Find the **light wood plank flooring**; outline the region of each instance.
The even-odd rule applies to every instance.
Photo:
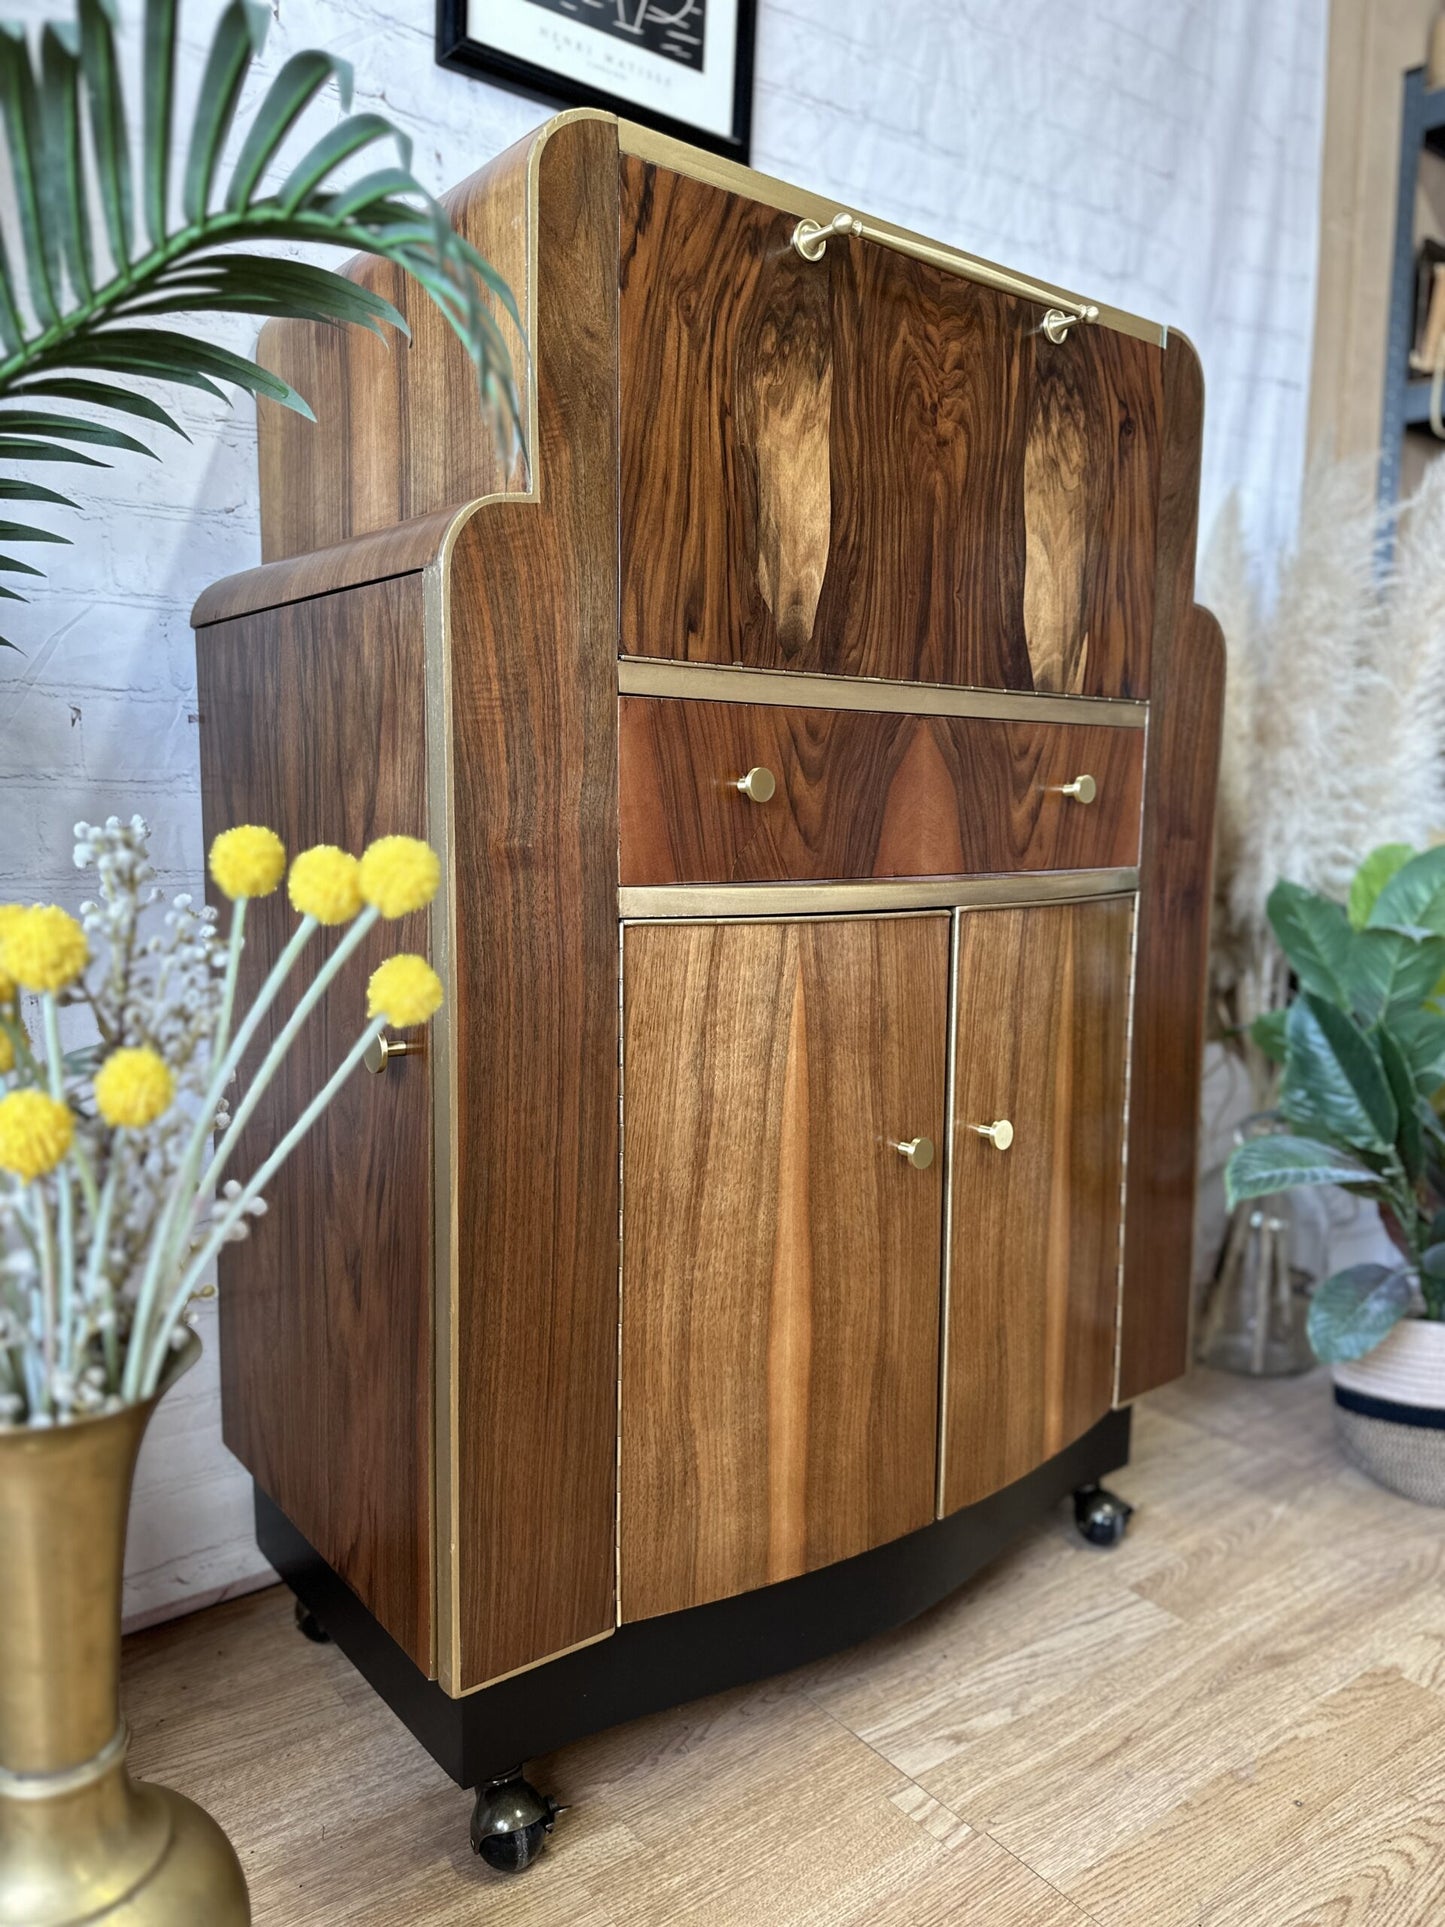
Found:
[[[136,1770],[195,1794],[232,1833],[251,1883],[258,1927],[438,1927],[489,1921],[527,1927],[1088,1927],[1439,1927],[1445,1920],[1445,1516],[1380,1492],[1337,1459],[1324,1378],[1265,1385],[1201,1372],[1138,1408],[1134,1462],[1114,1483],[1140,1507],[1127,1542],[1113,1554],[1084,1547],[1063,1508],[960,1594],[903,1630],[801,1671],[595,1737],[535,1765],[536,1782],[574,1805],[539,1865],[518,1880],[488,1873],[467,1848],[468,1804],[332,1648],[310,1646],[292,1628],[288,1594],[276,1589],[137,1637],[128,1644],[126,1691]]]

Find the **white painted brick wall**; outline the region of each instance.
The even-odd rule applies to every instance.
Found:
[[[757,166],[1012,266],[1183,327],[1202,354],[1208,387],[1204,521],[1230,485],[1240,487],[1252,536],[1267,552],[1289,538],[1298,495],[1313,314],[1326,0],[893,0],[759,0],[754,159]],[[110,471],[73,471],[64,483],[86,506],[73,549],[53,551],[51,580],[28,610],[6,610],[10,633],[28,653],[0,659],[0,895],[76,894],[67,848],[74,818],[141,809],[156,826],[159,863],[169,887],[199,887],[201,864],[190,603],[208,582],[258,561],[252,409],[242,398],[231,413],[183,393],[174,404],[193,441],[158,438],[164,464],[132,459]],[[331,46],[355,63],[358,107],[381,109],[415,134],[417,173],[438,189],[460,178],[543,117],[534,104],[434,67],[431,0],[276,0],[264,77],[301,46]],[[213,1348],[163,1422],[166,1450],[147,1453],[133,1527],[129,1611],[152,1617],[255,1580],[245,1482],[219,1443]],[[194,84],[212,6],[189,0],[182,92]],[[247,350],[252,328],[208,322],[213,337]],[[61,4],[21,0],[19,17],[35,22]],[[140,0],[120,0],[123,22],[134,44]]]

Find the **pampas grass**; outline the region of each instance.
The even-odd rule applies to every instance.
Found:
[[[1247,1041],[1242,1031],[1260,1011],[1282,1003],[1288,980],[1265,915],[1268,893],[1281,876],[1342,898],[1361,856],[1384,841],[1422,846],[1445,835],[1445,465],[1435,464],[1419,494],[1403,510],[1393,566],[1378,568],[1382,527],[1370,470],[1361,463],[1317,465],[1306,481],[1296,550],[1284,565],[1271,603],[1260,594],[1233,498],[1222,511],[1200,568],[1201,599],[1215,610],[1225,634],[1228,664],[1218,816],[1211,980],[1218,1031],[1247,1063],[1258,1109],[1272,1101],[1272,1070]]]

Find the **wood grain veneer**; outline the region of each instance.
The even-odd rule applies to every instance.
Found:
[[[263,399],[257,407],[264,562],[315,552],[488,494],[522,492],[527,486],[527,465],[519,449],[510,460],[501,453],[492,422],[480,408],[477,381],[465,350],[440,312],[416,282],[391,263],[363,256],[347,265],[348,276],[390,301],[406,318],[412,338],[282,319],[262,329],[258,358],[306,397],[318,419],[314,423]],[[538,137],[534,131],[444,197],[457,229],[500,271],[525,315],[530,297],[528,168]],[[512,322],[498,306],[495,314],[525,398],[528,390],[525,348]]]
[[[1126,1062],[1127,986],[1133,903],[1117,899],[1088,904],[959,912],[953,1119],[953,1180],[941,1511],[946,1513],[1000,1489],[1080,1435],[1110,1407],[1113,1389]],[[1002,1152],[968,1126],[1010,1119],[1015,1141]]]
[[[268,1188],[269,1214],[219,1261],[224,1440],[423,1671],[432,1670],[432,1315],[430,1066],[425,1058],[400,1060],[382,1077],[354,1076]],[[412,575],[203,629],[198,648],[203,820],[207,838],[240,821],[271,824],[293,852],[321,841],[356,850],[381,833],[428,834],[424,733],[417,717],[424,674],[420,578]],[[249,1176],[342,1058],[364,1022],[366,976],[387,954],[428,948],[424,913],[374,930],[304,1027],[242,1133],[230,1175]],[[239,994],[245,1006],[297,922],[283,891],[250,904]],[[295,1002],[297,991],[339,933],[317,932],[300,974],[278,1000],[242,1070],[243,1084]]]
[[[622,645],[627,654],[1108,696],[1148,694],[1162,351],[1105,327],[1079,327],[1060,345],[1038,333],[1038,308],[866,241],[832,239],[821,262],[806,263],[790,245],[791,216],[627,155],[622,158],[621,447]]]
[[[767,705],[623,698],[620,705],[621,877],[623,885],[889,877],[1119,867],[1137,861],[1143,757],[1142,731],[1115,728],[789,708]],[[778,787],[768,803],[755,804],[737,790],[735,780],[756,764],[771,769]],[[1083,806],[1056,790],[1085,771],[1096,777],[1098,800]]]
[[[889,1140],[938,1134],[943,1115],[948,919],[932,916],[818,923],[630,926],[624,940],[624,1193],[620,1559],[622,1617],[633,1620],[733,1594],[838,1560],[923,1525],[933,1516],[942,1163],[916,1171]]]
[[[450,723],[454,872],[457,1284],[447,1371],[453,1415],[453,1690],[464,1690],[607,1631],[614,1625],[618,1159],[615,362],[616,135],[611,121],[583,117],[556,128],[542,153],[537,184],[538,245],[534,349],[537,377],[538,500],[484,505],[461,529],[450,559]]]
[[[1155,696],[1149,726],[1132,1053],[1127,1207],[1117,1402],[1123,1403],[1183,1372],[1187,1366],[1214,820],[1225,668],[1222,635],[1212,615],[1192,603],[1204,386],[1198,358],[1185,337],[1173,335],[1167,352],[1159,559],[1152,655]]]

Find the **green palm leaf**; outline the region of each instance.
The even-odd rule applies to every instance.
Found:
[[[0,105],[17,209],[18,273],[0,239],[0,403],[0,498],[74,509],[68,496],[3,471],[37,462],[105,466],[90,448],[153,454],[143,441],[104,420],[111,413],[183,433],[171,413],[131,384],[157,378],[221,399],[236,388],[312,417],[305,399],[254,361],[157,321],[203,312],[285,316],[408,334],[403,314],[375,291],[315,263],[257,250],[273,243],[319,244],[389,259],[419,282],[465,345],[476,369],[479,394],[508,450],[523,434],[513,361],[496,310],[523,333],[517,302],[497,270],[452,229],[444,211],[412,174],[410,140],[381,115],[349,112],[352,80],[348,63],[320,51],[288,58],[252,115],[224,189],[219,174],[242,90],[266,36],[270,11],[257,0],[227,0],[217,17],[190,125],[176,128],[177,0],[145,0],[139,181],[132,176],[131,136],[115,40],[115,0],[76,0],[76,19],[45,23],[34,50],[21,27],[0,26]],[[332,81],[346,116],[312,143],[272,193],[261,187],[292,133]],[[337,175],[380,142],[391,142],[397,159],[348,182]],[[47,530],[11,522],[4,531],[11,543],[64,540]],[[172,162],[182,155],[178,217],[171,209]],[[0,565],[12,573],[39,574],[31,564],[12,558]],[[71,404],[74,414],[32,407],[40,399]],[[146,239],[138,244],[134,225],[137,196]]]

